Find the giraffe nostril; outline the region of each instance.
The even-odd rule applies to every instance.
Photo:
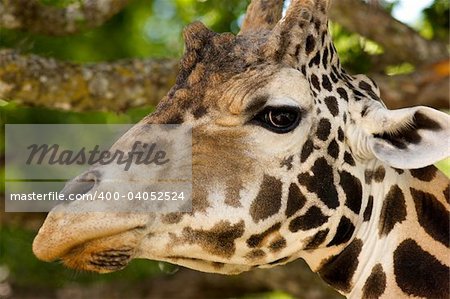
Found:
[[[97,182],[99,182],[100,175],[98,171],[89,171],[77,177],[70,181],[66,184],[61,192],[63,194],[67,197],[70,194],[84,194],[88,192],[94,187]]]

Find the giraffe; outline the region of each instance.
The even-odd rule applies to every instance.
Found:
[[[133,257],[169,262],[205,272],[236,274],[259,267],[273,267],[301,258],[331,286],[349,298],[393,298],[416,297],[443,298],[449,296],[449,179],[431,164],[449,156],[450,117],[443,113],[423,106],[393,110],[387,109],[380,98],[380,93],[375,83],[364,75],[351,76],[343,70],[328,31],[329,0],[292,0],[285,16],[281,19],[282,0],[252,0],[241,31],[238,35],[214,33],[197,21],[183,31],[186,48],[175,85],[161,101],[154,112],[142,120],[141,124],[189,124],[193,126],[192,159],[193,186],[192,213],[70,213],[71,204],[56,207],[48,216],[33,243],[33,251],[38,258],[45,261],[60,259],[69,267],[103,273],[123,269]],[[95,178],[90,190],[71,191],[85,193],[103,189],[102,182],[110,174],[99,166],[88,174]],[[122,138],[115,143],[122,149],[130,145]]]

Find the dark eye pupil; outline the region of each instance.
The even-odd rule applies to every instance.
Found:
[[[296,119],[296,114],[288,111],[284,111],[270,110],[267,115],[269,123],[277,127],[282,128],[290,126]]]
[[[275,133],[282,134],[287,133],[295,129],[299,124],[301,120],[302,116],[301,111],[298,107],[288,106],[276,107],[268,106],[257,114],[250,122],[261,126]]]

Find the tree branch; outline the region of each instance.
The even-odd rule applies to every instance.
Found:
[[[339,0],[333,2],[333,6],[331,10],[331,18],[335,21],[343,26],[350,31],[359,33],[359,34],[377,42],[384,47],[391,57],[395,57],[398,63],[405,62],[409,62],[415,65],[421,65],[435,62],[447,58],[449,55],[446,44],[437,41],[427,40],[422,37],[415,31],[406,25],[393,18],[389,13],[377,6],[373,5],[367,4],[360,0]]]
[[[102,63],[86,65],[81,65],[64,62],[32,55],[21,55],[11,50],[0,50],[0,99],[9,100],[14,100],[27,106],[37,106],[78,111],[96,110],[111,111],[122,111],[132,107],[137,107],[149,105],[156,105],[166,94],[175,81],[178,63],[174,60],[127,60],[111,63]],[[383,99],[389,108],[396,108],[414,105],[425,105],[448,110],[449,100],[449,59],[437,63],[425,66],[408,75],[390,76],[376,74],[371,76],[380,87]]]
[[[149,105],[156,105],[174,83],[177,71],[177,62],[173,60],[126,60],[110,63],[102,63],[87,65],[79,65],[41,57],[34,55],[21,55],[11,50],[0,50],[0,98],[7,100],[14,100],[29,106],[38,106],[78,111],[90,110],[122,111],[128,108]]]
[[[389,76],[378,74],[369,76],[379,85],[381,92],[381,97],[388,107],[392,109],[401,108],[408,106],[419,105],[424,105],[436,108],[449,110],[450,101],[450,60],[446,59],[439,62],[424,66],[413,73],[405,75]]]
[[[0,0],[0,27],[10,29],[20,29],[40,34],[53,35],[57,36],[77,33],[83,30],[99,26],[123,9],[131,0],[84,0],[78,1],[63,8],[43,5],[37,0]]]

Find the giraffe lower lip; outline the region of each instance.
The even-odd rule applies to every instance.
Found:
[[[103,273],[107,273],[120,270],[126,267],[132,259],[135,251],[132,247],[113,248],[97,250],[96,246],[88,243],[75,247],[62,257],[61,259],[65,266],[75,269]]]
[[[89,268],[93,268],[99,270],[96,272],[111,272],[120,270],[126,267],[131,260],[131,255],[127,253],[121,253],[121,251],[114,251],[117,252],[113,254],[103,255],[104,256],[95,255],[88,263]]]
[[[67,249],[59,257],[65,266],[78,270],[102,273],[107,273],[117,271],[125,268],[128,264],[136,255],[142,235],[142,229],[138,227],[120,233],[89,240]]]

